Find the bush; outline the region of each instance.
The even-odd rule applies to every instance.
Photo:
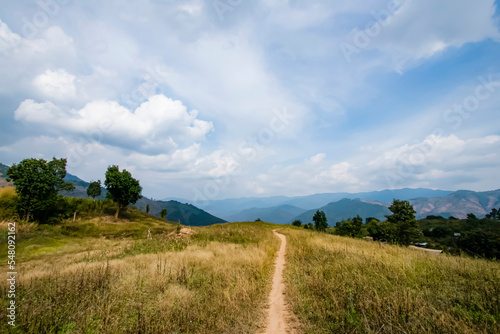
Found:
[[[17,216],[16,211],[16,204],[17,196],[15,192],[15,187],[5,187],[0,189],[0,220],[8,220],[13,218]]]
[[[299,220],[296,220],[292,222],[292,226],[300,227],[302,224],[303,223]]]

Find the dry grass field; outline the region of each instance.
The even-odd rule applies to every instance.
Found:
[[[271,288],[274,260],[280,243],[271,230],[276,229],[287,237],[286,262],[284,277],[286,299],[292,312],[292,324],[298,333],[500,333],[500,264],[495,261],[440,255],[367,241],[340,237],[302,229],[259,222],[228,224],[187,228],[129,209],[127,219],[115,220],[109,216],[68,220],[59,225],[19,224],[17,235],[17,325],[16,333],[260,333],[265,327],[269,293]],[[2,242],[0,246],[0,271],[7,273],[7,222],[0,224]],[[6,280],[0,282],[2,307],[7,307]],[[1,312],[0,323],[7,324],[6,314]],[[0,332],[9,333],[7,326],[0,326]],[[152,239],[147,239],[147,230],[152,231]]]
[[[287,266],[285,273],[285,281],[287,285],[287,297],[293,311],[298,317],[306,333],[500,333],[500,263],[493,261],[431,254],[406,248],[288,228],[279,230],[288,237]]]
[[[175,225],[152,219],[145,219],[134,222],[124,221],[117,222],[96,219],[58,227],[42,227],[32,224],[19,226],[21,240],[18,250],[17,320],[19,333],[253,333],[264,325],[266,304],[275,253],[279,245],[267,223],[245,223],[177,230]],[[123,232],[135,229],[134,237],[123,237]],[[6,263],[6,249],[2,246],[1,264]],[[152,241],[146,239],[147,229],[154,230]],[[5,298],[7,286],[2,280],[2,297]],[[1,312],[0,322],[7,324],[6,314]],[[71,226],[72,236],[61,234]],[[96,237],[84,236],[88,230]],[[3,265],[0,269],[7,273],[7,268]],[[7,326],[2,326],[2,331],[7,332]],[[6,230],[5,222],[1,227]]]

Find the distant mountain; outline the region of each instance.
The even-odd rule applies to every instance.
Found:
[[[9,167],[10,166],[5,165],[0,163],[0,187],[11,186],[12,184],[11,182],[7,182],[6,179],[7,175],[6,174]]]
[[[490,213],[492,208],[500,208],[500,190],[482,192],[478,192],[461,190],[440,198],[418,198],[410,200],[410,201],[417,211],[417,218],[424,218],[428,215],[440,215],[446,217],[453,216],[457,218],[466,218],[468,213],[472,213],[479,217],[483,217],[487,214]]]
[[[305,209],[304,209],[289,205],[283,205],[269,208],[252,208],[244,210],[227,218],[228,221],[232,222],[253,221],[259,218],[263,221],[279,224],[288,224],[292,221],[294,217],[306,211]]]
[[[313,222],[312,218],[317,210],[324,211],[330,226],[334,226],[337,222],[360,215],[364,220],[369,217],[373,217],[383,221],[386,215],[390,215],[391,213],[386,205],[372,202],[370,203],[357,199],[343,199],[339,201],[330,203],[318,209],[309,210],[293,219],[301,220],[303,224]]]
[[[230,220],[231,217],[245,210],[255,208],[266,208],[277,207],[283,205],[289,205],[306,209],[306,210],[319,208],[329,203],[338,201],[344,198],[353,199],[372,200],[382,202],[391,202],[395,199],[406,200],[423,197],[431,197],[435,198],[449,195],[452,191],[434,190],[421,188],[417,189],[412,189],[406,188],[404,189],[388,190],[358,193],[331,193],[315,194],[306,196],[290,197],[280,196],[264,197],[240,198],[208,201],[205,203],[191,203],[217,216]],[[182,200],[185,203],[190,201]]]

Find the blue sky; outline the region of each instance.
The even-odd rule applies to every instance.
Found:
[[[249,0],[123,1],[42,0],[34,1],[1,1],[0,22],[0,161],[9,165],[29,157],[67,157],[69,172],[87,180],[102,179],[107,166],[117,164],[140,179],[144,195],[155,198],[176,197],[197,200],[253,196],[285,195],[290,196],[326,192],[355,192],[407,187],[416,188],[490,190],[500,188],[500,26],[497,2],[460,0],[333,1]]]

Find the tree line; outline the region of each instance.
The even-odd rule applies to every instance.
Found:
[[[54,158],[50,161],[39,159],[31,158],[12,165],[7,171],[7,180],[13,182],[17,196],[15,205],[18,215],[27,221],[37,221],[41,223],[48,222],[56,210],[59,190],[71,191],[75,188],[72,183],[65,181],[67,160]],[[120,171],[118,165],[109,166],[105,174],[104,186],[107,191],[106,198],[112,200],[116,206],[115,219],[119,216],[120,210],[131,204],[135,204],[141,197],[142,188],[138,180],[132,177],[131,173],[124,169]],[[101,195],[101,180],[91,182],[87,190],[87,195],[94,199]]]
[[[459,219],[452,217],[447,218],[432,215],[420,220],[416,220],[416,212],[409,202],[395,199],[389,208],[393,215],[387,215],[384,221],[371,217],[366,218],[363,224],[363,218],[358,216],[337,222],[334,229],[328,227],[327,219],[324,212],[318,210],[313,218],[314,225],[310,223],[305,225],[299,220],[295,220],[292,225],[353,238],[372,237],[374,241],[378,241],[407,246],[420,241],[426,241],[434,247],[442,249],[449,253],[458,255],[464,253],[471,256],[495,259],[500,258],[500,209],[493,208],[483,219],[479,219],[473,213],[468,214],[466,219]]]

